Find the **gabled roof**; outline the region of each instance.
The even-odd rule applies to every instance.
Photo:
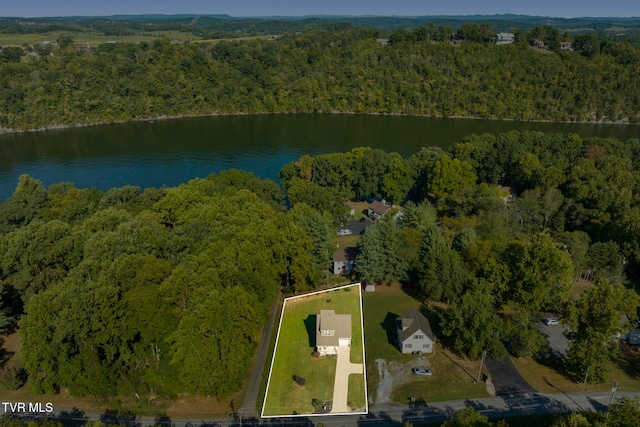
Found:
[[[334,262],[354,261],[359,253],[359,248],[355,247],[347,247],[345,248],[339,249],[334,253],[333,258]]]
[[[419,330],[421,331],[433,341],[435,341],[434,336],[429,323],[425,316],[420,313],[418,309],[414,306],[409,309],[403,314],[397,318],[397,324],[399,331],[400,340],[403,341],[413,335]]]
[[[391,206],[385,204],[379,201],[375,201],[370,204],[368,208],[370,209],[377,214],[381,216],[385,214],[390,208],[391,210]]]
[[[334,310],[321,310],[321,311],[316,320],[316,346],[338,346],[340,338],[352,338],[352,331],[351,314],[336,314]],[[333,336],[325,336],[320,332],[324,330],[329,330],[334,331]]]

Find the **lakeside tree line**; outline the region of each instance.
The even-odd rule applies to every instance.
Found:
[[[586,38],[579,52],[540,52],[523,43],[497,46],[491,43],[462,42],[459,46],[452,45],[438,28],[422,28],[392,33],[388,46],[377,43],[378,31],[372,29],[328,30],[284,35],[276,40],[258,39],[212,43],[171,44],[167,37],[153,42],[103,44],[94,50],[80,49],[69,43],[62,44],[50,53],[23,58],[12,48],[5,48],[0,55],[0,129],[25,129],[120,121],[187,114],[344,112],[444,116],[465,116],[522,120],[639,122],[640,118],[640,56],[635,48],[625,42],[592,45]],[[467,27],[471,40],[482,27]],[[550,30],[539,36],[551,44]]]
[[[618,347],[606,345],[621,328],[620,313],[635,315],[637,295],[627,288],[627,273],[637,276],[640,263],[640,141],[591,138],[536,132],[512,132],[469,136],[446,152],[433,146],[406,158],[369,147],[302,158],[281,168],[281,186],[240,171],[222,172],[172,188],[120,187],[103,192],[62,183],[45,188],[38,180],[23,174],[12,196],[0,205],[0,327],[17,327],[21,337],[21,352],[31,388],[51,394],[68,387],[72,394],[97,396],[134,395],[142,400],[189,391],[224,398],[239,389],[248,372],[262,326],[280,290],[302,292],[326,281],[333,251],[335,231],[347,217],[345,199],[385,198],[403,207],[403,214],[397,221],[388,216],[365,230],[357,266],[360,278],[368,283],[404,282],[441,311],[436,331],[452,349],[476,359],[486,349],[496,357],[507,352],[521,356],[538,354],[544,341],[533,324],[535,314],[546,309],[562,313],[575,329],[565,373],[571,377],[601,382],[606,376],[608,358]],[[586,275],[596,283],[575,302],[571,298],[571,280]],[[517,194],[514,200],[506,186]]]
[[[53,184],[47,191],[40,182],[23,174],[12,197],[0,206],[0,275],[3,289],[20,294],[23,314],[18,324],[22,356],[31,387],[38,392],[55,393],[67,387],[72,394],[97,396],[134,395],[142,399],[171,396],[184,391],[225,398],[238,389],[247,376],[261,329],[281,287],[311,282],[313,241],[303,230],[306,213],[299,209],[290,215],[283,215],[282,193],[274,182],[260,180],[246,172],[230,171],[167,189],[146,189],[126,185],[103,193],[94,189],[77,189],[70,183]],[[10,309],[12,300],[1,300]]]

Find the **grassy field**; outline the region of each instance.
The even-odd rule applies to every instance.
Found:
[[[579,300],[580,296],[589,289],[593,286],[593,282],[589,281],[574,280],[572,283],[571,298],[576,301]]]
[[[355,247],[358,242],[360,242],[361,235],[355,235],[351,234],[353,235],[337,236],[336,236],[334,242],[335,240],[336,245],[343,249],[349,247]]]
[[[416,360],[416,356],[401,353],[396,346],[394,337],[395,319],[412,306],[422,306],[418,301],[398,285],[388,286],[377,286],[375,293],[364,293],[363,302],[365,333],[365,343],[367,358],[367,379],[369,394],[375,398],[379,377],[376,359],[384,359],[387,363],[392,362],[405,365],[408,370]],[[474,384],[473,380],[479,369],[479,361],[473,361],[459,357],[444,349],[440,345],[436,345],[434,354],[425,356],[434,372],[433,378],[414,377],[410,375],[409,380],[394,387],[390,399],[402,403],[408,403],[408,397],[413,397],[417,400],[430,401],[442,401],[465,398],[488,397],[484,384]],[[435,313],[423,310],[433,329],[437,331],[437,317]]]
[[[354,215],[353,219],[358,220],[362,218],[367,218],[366,214],[370,203],[365,201],[366,202],[359,201],[357,202],[350,202],[354,209]]]
[[[512,358],[513,363],[524,378],[535,388],[540,392],[549,393],[555,393],[562,392],[566,393],[586,391],[606,391],[610,390],[616,380],[619,382],[619,391],[640,392],[640,357],[623,354],[618,357],[610,361],[610,372],[608,376],[608,381],[600,384],[590,384],[585,387],[582,383],[575,382],[565,377],[555,368],[541,363],[531,358]]]
[[[109,42],[130,43],[150,42],[166,36],[173,43],[195,42],[202,43],[217,43],[223,41],[229,41],[255,39],[273,39],[272,35],[260,36],[250,36],[233,38],[211,39],[203,39],[199,36],[188,32],[174,31],[147,31],[136,34],[123,36],[105,35],[99,32],[77,31],[52,31],[44,33],[32,34],[6,33],[0,33],[0,46],[19,46],[25,44],[31,45],[48,41],[53,43],[61,36],[71,36],[75,45],[95,47],[101,44]]]
[[[146,32],[134,35],[120,36],[113,36],[95,32],[52,31],[39,34],[20,34],[14,33],[0,34],[0,46],[19,46],[25,43],[31,45],[37,43],[43,43],[44,41],[55,42],[61,36],[70,36],[76,45],[80,45],[84,46],[88,45],[94,47],[107,42],[121,42],[138,43],[144,41],[149,42],[163,37],[167,37],[174,43],[181,43],[191,41],[198,41],[202,38],[193,34],[179,31],[168,31]]]
[[[413,396],[417,401],[432,402],[475,398],[490,397],[483,382],[475,383],[475,377],[479,369],[479,361],[474,361],[464,358],[460,358],[447,350],[439,347],[433,355],[427,356],[434,376],[429,378],[413,376],[409,381],[400,385],[394,389],[391,396],[392,400],[401,403],[408,403],[408,399]]]
[[[311,356],[314,350],[316,314],[323,309],[331,309],[340,314],[350,313],[352,317],[352,330],[351,363],[363,363],[359,289],[357,285],[349,288],[345,288],[286,301],[281,326],[263,412],[265,416],[313,413],[312,399],[327,401],[332,399],[336,364],[336,359],[329,357],[315,358]],[[349,382],[355,386],[349,392],[349,401],[357,408],[365,407],[364,377],[359,375],[351,375],[362,378],[361,382],[355,379]],[[293,381],[294,374],[306,378],[306,384],[303,388]]]

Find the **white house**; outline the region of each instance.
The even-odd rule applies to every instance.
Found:
[[[515,35],[512,33],[498,33],[492,38],[492,42],[496,44],[510,44],[515,42]]]
[[[348,247],[343,249],[339,249],[334,253],[333,260],[333,274],[336,275],[342,275],[340,274],[348,275],[352,273],[356,265],[356,258],[359,250],[355,247]]]
[[[416,307],[412,307],[396,319],[397,327],[396,331],[397,335],[399,348],[402,353],[410,353],[418,351],[425,353],[432,353],[435,340],[435,338],[428,321],[418,310]]]

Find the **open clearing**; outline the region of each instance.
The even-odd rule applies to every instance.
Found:
[[[165,37],[169,38],[172,43],[181,43],[191,41],[197,41],[202,38],[190,33],[175,31],[158,31],[142,32],[137,34],[124,36],[106,35],[96,32],[51,31],[37,34],[20,34],[14,33],[0,34],[0,46],[20,46],[25,43],[29,44],[42,43],[46,41],[55,42],[60,36],[68,36],[72,38],[74,44],[78,45],[95,47],[101,44],[109,42],[131,43],[150,42]]]
[[[331,356],[314,358],[316,315],[322,310],[333,310],[338,314],[351,314],[352,324],[352,335],[350,356],[350,363],[364,363],[360,285],[358,284],[287,299],[284,304],[262,413],[263,417],[304,415],[314,414],[316,410],[312,404],[314,399],[324,402],[330,402],[333,396],[336,367],[336,358]],[[353,412],[366,412],[366,383],[364,375],[349,375],[348,405]],[[293,379],[294,375],[306,378],[306,385],[300,386]]]
[[[414,398],[417,402],[426,402],[443,401],[470,398],[489,397],[484,383],[475,384],[474,380],[478,372],[480,361],[473,361],[456,355],[436,343],[434,354],[424,354],[420,357],[409,354],[401,354],[395,343],[395,319],[412,306],[421,307],[420,302],[402,289],[400,285],[395,284],[391,286],[379,285],[374,293],[364,292],[363,299],[364,320],[366,341],[367,367],[367,378],[369,393],[369,402],[374,403],[383,403],[389,401],[408,403],[410,398]],[[433,371],[433,377],[417,377],[411,373],[411,367],[430,367]],[[438,334],[437,317],[435,313],[422,310],[430,322],[434,333]]]

